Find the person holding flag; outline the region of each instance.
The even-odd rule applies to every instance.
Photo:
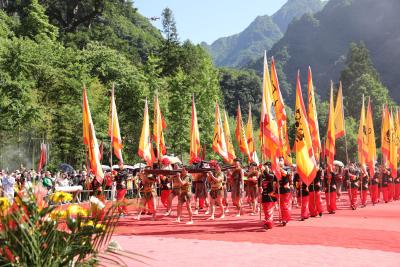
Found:
[[[277,180],[270,168],[268,163],[261,168],[262,174],[259,179],[259,192],[261,195],[261,203],[263,210],[264,214],[264,218],[263,225],[266,230],[273,228],[273,224],[274,212],[275,204],[277,200],[275,189],[277,185]]]
[[[240,217],[241,215],[242,203],[242,196],[244,185],[244,172],[241,166],[240,165],[240,160],[235,158],[234,163],[234,168],[231,174],[231,196],[233,204],[237,208],[237,212],[236,217]]]

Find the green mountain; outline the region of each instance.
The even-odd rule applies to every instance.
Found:
[[[268,56],[274,56],[283,71],[280,81],[288,81],[284,89],[289,102],[293,103],[296,72],[300,68],[303,83],[306,83],[306,75],[308,66],[312,66],[314,82],[320,95],[326,99],[330,80],[337,81],[344,66],[351,42],[363,42],[370,51],[372,61],[379,74],[384,85],[388,87],[391,96],[396,102],[400,102],[400,77],[397,72],[400,67],[400,28],[398,24],[398,15],[400,11],[400,1],[394,0],[377,1],[373,0],[331,0],[325,6],[323,10],[313,15],[307,14],[290,24],[284,37],[274,45]],[[256,69],[260,72],[262,68],[262,58],[252,64],[249,64],[249,68]]]
[[[321,0],[289,0],[286,4],[272,16],[265,15],[259,16],[243,31],[237,34],[231,36],[219,38],[210,45],[203,43],[202,44],[210,53],[213,58],[215,64],[219,66],[240,67],[257,58],[265,50],[269,50],[283,35],[286,30],[287,26],[295,17],[299,17],[308,12],[313,13],[321,10],[324,4]]]
[[[281,7],[272,17],[273,20],[278,26],[283,33],[285,33],[290,22],[295,18],[301,17],[304,13],[314,13],[320,11],[326,3],[326,1],[322,2],[323,1],[309,0],[288,0],[288,2]]]

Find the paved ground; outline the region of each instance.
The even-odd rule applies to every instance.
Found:
[[[113,239],[119,243],[123,249],[143,255],[134,257],[152,266],[198,266],[206,264],[210,266],[258,266],[270,264],[280,264],[280,266],[301,266],[306,264],[310,266],[377,266],[400,266],[400,201],[360,208],[355,211],[348,209],[347,196],[343,196],[344,200],[339,203],[339,211],[333,215],[324,213],[321,218],[311,218],[303,222],[299,221],[299,209],[293,208],[293,220],[285,227],[278,226],[268,231],[263,230],[258,216],[245,215],[239,218],[234,217],[232,213],[224,219],[212,222],[205,220],[208,216],[203,214],[196,216],[194,225],[177,224],[172,222],[174,218],[159,215],[157,221],[150,221],[150,216],[142,216],[143,220],[138,222],[133,219],[134,212],[131,207],[131,214],[120,221]],[[127,265],[132,266],[140,266],[144,264],[127,258]],[[250,210],[246,209],[247,215]]]

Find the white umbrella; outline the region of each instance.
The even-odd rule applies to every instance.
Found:
[[[167,158],[169,160],[170,164],[182,164],[181,160],[178,157],[174,156],[170,156],[164,155],[161,160],[165,158]]]
[[[106,165],[102,165],[102,169],[106,171],[110,170],[110,167]]]
[[[142,169],[146,167],[146,164],[142,163],[138,163],[134,165],[133,164],[133,169],[141,169],[142,167]]]

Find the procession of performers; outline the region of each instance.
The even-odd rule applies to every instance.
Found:
[[[182,222],[182,218],[188,216],[187,224],[193,224],[197,215],[201,214],[209,215],[208,220],[216,220],[225,218],[229,213],[228,204],[232,202],[234,209],[234,216],[239,217],[248,209],[242,209],[248,205],[250,209],[250,215],[263,215],[263,225],[265,229],[271,229],[274,225],[274,215],[279,219],[280,225],[284,226],[292,219],[291,210],[295,204],[301,209],[300,220],[304,221],[311,217],[322,216],[324,211],[323,201],[326,205],[326,211],[330,214],[334,214],[337,209],[337,201],[340,197],[342,190],[348,192],[350,208],[354,210],[367,205],[369,199],[373,206],[380,201],[380,192],[385,203],[400,199],[400,177],[392,178],[390,169],[376,166],[374,176],[370,178],[368,170],[351,163],[346,166],[337,166],[333,168],[321,165],[313,181],[308,185],[303,182],[296,171],[296,166],[286,166],[281,158],[279,178],[272,172],[270,163],[259,165],[252,163],[248,166],[242,167],[239,160],[235,160],[232,166],[223,168],[217,161],[202,162],[191,168],[163,162],[157,172],[152,172],[153,169],[142,169],[136,175],[139,187],[138,194],[139,202],[138,213],[135,219],[140,220],[142,214],[148,212],[153,220],[157,219],[157,212],[160,196],[162,205],[166,210],[165,216],[174,216],[172,212],[175,198],[177,198],[176,215],[174,222],[178,223]],[[125,181],[128,176],[122,166],[118,172],[113,174],[116,185],[116,200],[122,203],[118,210],[122,216],[127,215],[127,209],[124,200],[126,189]]]

